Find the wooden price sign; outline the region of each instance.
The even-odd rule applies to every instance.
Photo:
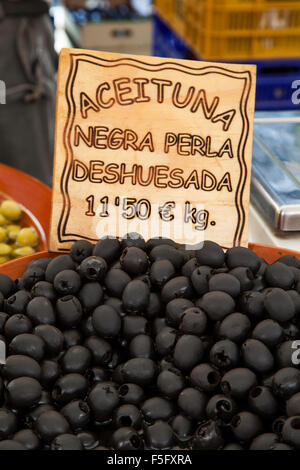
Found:
[[[50,251],[67,251],[75,240],[82,239],[94,241],[105,235],[122,236],[129,232],[139,232],[146,238],[153,236],[169,236],[179,243],[194,245],[205,239],[215,240],[225,248],[237,245],[248,245],[248,216],[256,74],[254,65],[221,64],[126,55],[71,49],[65,49],[61,52],[59,65],[53,198],[50,243]]]

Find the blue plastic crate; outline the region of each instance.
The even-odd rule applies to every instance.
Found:
[[[152,50],[154,56],[174,58],[185,59],[194,59],[196,58],[184,41],[176,34],[156,15],[154,15],[153,22],[153,46]]]
[[[260,61],[256,63],[257,67],[256,110],[291,110],[300,109],[300,104],[293,103],[292,96],[295,90],[292,86],[293,82],[300,79],[300,58],[296,58],[293,60],[278,60]]]
[[[295,91],[292,87],[293,82],[300,79],[300,57],[294,59],[262,60],[256,61],[245,59],[244,63],[254,63],[257,67],[256,110],[296,110],[300,109],[300,104],[293,103],[292,96]],[[166,57],[182,59],[190,59],[201,60],[201,58],[197,57],[180,37],[170,29],[168,25],[158,16],[154,14],[153,27],[153,55],[161,57]]]

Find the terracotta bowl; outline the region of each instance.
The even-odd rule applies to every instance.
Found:
[[[26,257],[11,261],[0,266],[0,273],[3,273],[9,276],[13,279],[15,279],[22,276],[25,270],[27,265],[31,260],[43,257],[55,257],[60,255],[56,253],[50,253],[47,251],[43,251]],[[269,263],[273,263],[280,257],[287,254],[291,254],[295,256],[300,260],[300,252],[293,251],[265,245],[254,244],[250,243],[249,248],[256,252],[259,256],[263,258]]]
[[[0,164],[0,202],[4,199],[14,199],[21,205],[23,213],[22,222],[25,226],[33,226],[38,232],[40,241],[36,251],[44,251],[48,249],[47,239],[49,231],[51,206],[51,189],[39,181],[24,173],[2,164]],[[4,270],[6,265],[12,263],[12,260],[0,266],[0,274]]]

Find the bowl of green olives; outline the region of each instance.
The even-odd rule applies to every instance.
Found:
[[[34,254],[47,249],[47,235],[49,230],[49,226],[51,202],[51,190],[45,185],[26,174],[4,165],[0,165],[0,272],[3,265],[16,259]]]

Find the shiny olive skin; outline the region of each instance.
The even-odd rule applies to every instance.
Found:
[[[35,379],[40,380],[41,374],[41,368],[39,363],[34,359],[29,356],[25,355],[12,355],[7,358],[5,365],[4,364],[2,371],[3,377],[8,380],[12,380],[19,377],[30,377]]]
[[[95,420],[99,422],[103,422],[111,418],[113,412],[117,407],[119,403],[119,398],[117,390],[114,384],[109,382],[102,382],[104,383],[99,383],[94,386],[89,394],[87,403]]]
[[[167,449],[171,447],[174,439],[173,435],[173,431],[170,425],[164,421],[158,420],[148,426],[145,433],[146,434],[145,438],[147,445],[150,449]]]
[[[224,440],[221,433],[220,428],[214,420],[210,420],[201,424],[196,431],[193,442],[193,450],[218,450],[222,448],[224,444]]]
[[[8,402],[13,409],[21,409],[28,408],[32,407],[37,404],[41,396],[42,388],[39,382],[35,379],[31,377],[19,377],[10,381],[7,387]]]
[[[90,409],[86,402],[79,400],[74,400],[64,406],[61,410],[61,414],[65,417],[69,424],[71,429],[75,432],[85,429],[88,425],[90,420]]]
[[[37,419],[35,424],[35,428],[37,435],[47,443],[49,443],[57,436],[63,434],[68,433],[70,429],[67,421],[62,414],[58,412],[53,410],[49,410],[41,414]]]

